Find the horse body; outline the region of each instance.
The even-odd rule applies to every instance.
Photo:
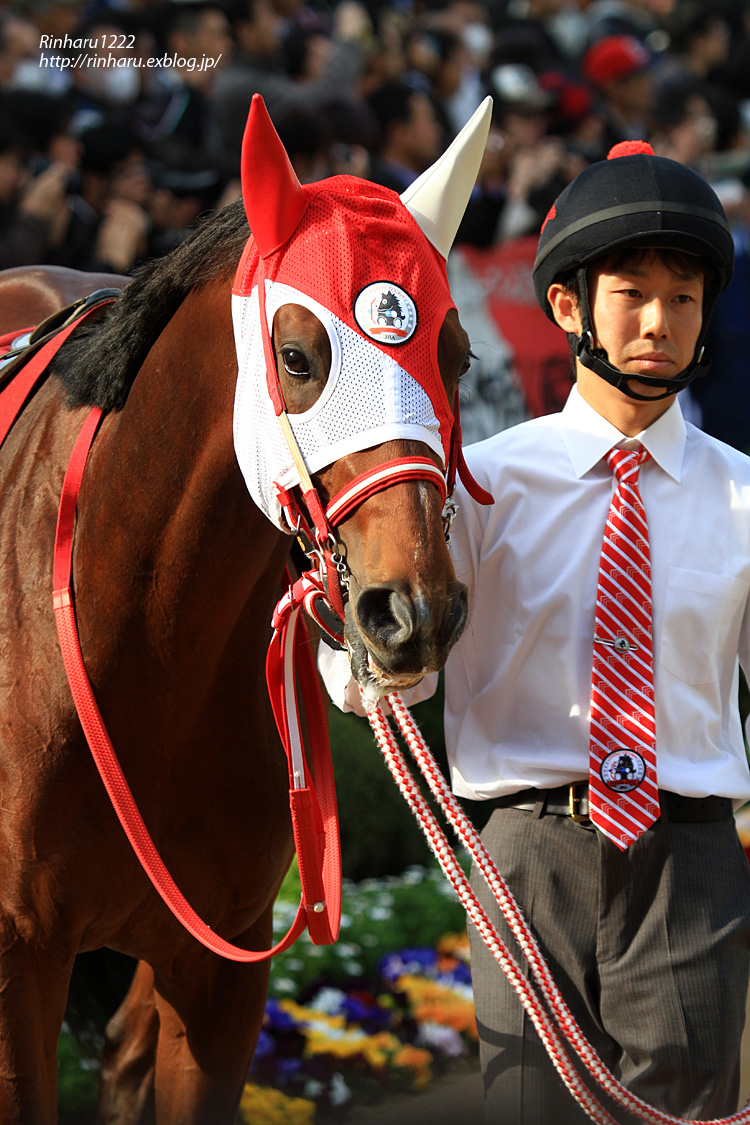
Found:
[[[232,275],[249,234],[242,211],[228,208],[159,265],[129,283],[122,298],[73,335],[0,448],[0,953],[0,1121],[45,1125],[56,1118],[56,1046],[75,954],[107,945],[139,960],[131,990],[109,1027],[102,1065],[101,1120],[122,1125],[219,1125],[233,1120],[261,1024],[269,963],[242,964],[221,959],[193,939],[173,917],[141,869],[105,793],[76,715],[58,645],[51,598],[54,531],[64,471],[89,404],[108,409],[91,451],[80,494],[72,573],[78,628],[85,665],[122,768],[156,847],[190,904],[221,937],[252,950],[270,946],[272,903],[292,857],[287,767],[266,693],[265,658],[291,537],[251,499],[232,437],[238,358],[232,320]],[[391,684],[441,667],[466,618],[465,589],[455,578],[443,532],[441,495],[433,483],[405,478],[370,496],[342,518],[334,533],[349,576],[346,634],[357,676]],[[333,334],[352,329],[325,327],[303,295],[276,308],[268,345],[280,394],[290,417],[307,418],[327,387]],[[432,248],[420,250],[437,290],[435,323],[424,326],[430,381],[441,404],[453,402],[469,348]],[[361,442],[312,474],[323,505],[361,474],[397,457],[439,461],[432,438],[368,440]],[[79,277],[55,270],[35,282],[16,271],[0,280],[0,332],[30,325],[40,309],[98,287]],[[308,203],[297,198],[279,210],[297,224]],[[375,201],[375,215],[399,212],[391,192]],[[346,208],[363,188],[343,178]],[[290,231],[280,241],[270,232],[267,262]],[[408,217],[406,238],[424,238]],[[450,429],[440,438],[446,465]],[[439,404],[439,416],[450,423],[450,409]],[[258,149],[267,159],[269,135]]]
[[[228,324],[224,348],[206,339],[203,349],[190,347],[190,368],[167,340],[158,341],[139,375],[128,410],[105,418],[84,477],[74,566],[81,643],[92,683],[129,783],[168,866],[198,912],[221,933],[259,949],[270,943],[270,907],[291,856],[286,769],[275,731],[262,673],[272,611],[288,548],[288,539],[269,525],[249,498],[234,458],[228,423],[235,370]],[[203,1048],[222,1062],[236,1058],[233,1083],[224,1085],[225,1106],[211,1098],[201,1113],[199,1092],[185,1088],[187,1068],[168,1063],[178,1082],[159,1072],[156,1088],[172,1109],[186,1098],[194,1120],[220,1121],[237,1098],[259,1026],[267,968],[225,964],[191,940],[151,890],[109,805],[72,707],[51,613],[51,553],[62,474],[84,413],[64,410],[61,384],[51,378],[22,415],[0,453],[0,553],[6,570],[1,611],[0,709],[4,717],[0,779],[3,809],[0,860],[4,936],[0,958],[0,1075],[11,1074],[23,1122],[54,1120],[54,1052],[74,955],[106,944],[152,965],[160,997],[149,1018],[175,1024],[172,1053],[190,1053],[209,1072],[196,1042],[202,1027],[212,1038]],[[196,312],[188,298],[173,327],[190,341]],[[14,1121],[10,1097],[0,1076],[0,1119]],[[120,1082],[116,1120],[135,1121]],[[226,287],[216,295],[216,325],[228,308]],[[37,1061],[28,1045],[42,1028],[46,1031]],[[44,988],[37,990],[40,950],[46,957]],[[181,377],[195,383],[194,394],[172,389]],[[219,1004],[216,994],[222,980],[233,980]],[[172,1013],[167,995],[183,1010],[183,1019]],[[202,294],[201,317],[214,312]],[[218,1028],[212,998],[227,1026]]]
[[[74,568],[79,632],[87,670],[129,784],[165,861],[191,903],[216,931],[247,948],[266,948],[271,938],[271,906],[292,855],[286,766],[267,697],[263,667],[290,539],[268,522],[249,497],[232,446],[231,423],[235,368],[226,284],[190,294],[152,349],[129,395],[127,410],[106,416],[91,452],[80,497]],[[60,381],[50,378],[22,414],[0,452],[0,554],[6,571],[0,615],[0,713],[4,715],[0,771],[3,816],[0,873],[3,942],[0,948],[0,1120],[54,1121],[55,1047],[75,954],[107,945],[140,960],[131,992],[113,1023],[104,1057],[103,1121],[231,1121],[260,1027],[269,968],[225,963],[190,939],[150,887],[112,811],[75,716],[50,608],[52,547],[62,475],[86,409],[67,410]],[[425,603],[446,562],[437,493],[428,485],[402,484],[368,500],[367,517],[355,512],[347,542],[355,582],[371,591],[418,588]],[[343,460],[319,478],[324,496],[383,457],[383,448]],[[389,527],[388,537],[366,534],[366,522]],[[413,452],[407,443],[393,443],[392,456]],[[199,322],[211,323],[211,336],[194,332]]]

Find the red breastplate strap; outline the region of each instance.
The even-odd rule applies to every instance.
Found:
[[[35,353],[5,387],[0,395],[0,446],[2,444],[24,405],[44,375],[51,360],[65,341],[91,310],[87,311],[58,333]],[[14,339],[23,333],[12,333]],[[13,342],[4,337],[2,338],[9,343]]]
[[[53,568],[53,603],[60,644],[73,698],[91,753],[114,808],[132,846],[152,884],[180,923],[202,944],[222,957],[241,962],[258,962],[288,948],[307,926],[313,941],[320,945],[337,939],[341,897],[341,870],[335,795],[326,728],[314,664],[302,624],[297,622],[298,606],[290,613],[281,648],[283,664],[293,667],[296,661],[311,732],[312,761],[321,798],[307,779],[307,771],[298,779],[290,759],[292,819],[302,881],[302,900],[292,925],[284,938],[268,951],[248,951],[223,940],[198,916],[179,890],[156,850],[119,765],[86,673],[78,637],[72,591],[72,554],[77,500],[88,454],[103,415],[95,408],[88,416],[74,448],[65,477],[58,518]]]

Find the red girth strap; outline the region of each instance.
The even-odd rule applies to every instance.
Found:
[[[65,478],[58,517],[53,568],[53,603],[61,649],[75,706],[96,765],[119,820],[147,876],[175,917],[197,940],[217,954],[235,961],[257,963],[289,947],[307,925],[314,943],[334,942],[338,933],[341,896],[341,872],[335,792],[319,686],[308,639],[297,631],[296,607],[284,636],[283,661],[292,668],[296,657],[311,733],[313,765],[321,794],[320,802],[305,773],[290,795],[294,833],[302,879],[302,899],[294,921],[286,936],[269,951],[249,951],[228,943],[203,922],[183,896],[160,857],[144,823],[123,774],[93,694],[80,649],[72,591],[72,552],[77,500],[87,457],[103,415],[97,407],[88,416],[72,453]],[[290,759],[290,777],[295,773]]]

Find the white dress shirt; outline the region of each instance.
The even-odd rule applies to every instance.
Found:
[[[473,477],[496,497],[493,507],[479,506],[461,488],[450,546],[458,577],[470,588],[467,629],[450,654],[446,669],[445,733],[454,791],[458,796],[484,800],[530,787],[552,787],[588,777],[590,702],[594,619],[602,538],[614,488],[614,476],[603,459],[613,446],[633,444],[583,400],[575,386],[562,413],[531,420],[465,449]],[[743,801],[750,799],[750,780],[738,708],[738,666],[750,670],[750,459],[685,422],[677,401],[637,438],[652,456],[641,468],[639,482],[648,521],[651,553],[657,770],[660,788],[695,797],[715,794]],[[334,702],[344,704],[346,673],[339,663],[338,672],[323,668]],[[408,703],[428,695],[428,682],[405,697]]]

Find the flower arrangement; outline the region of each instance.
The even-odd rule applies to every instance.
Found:
[[[277,1122],[307,1121],[298,1114],[314,1110],[314,1120],[343,1118],[352,1102],[375,1102],[390,1090],[422,1090],[434,1076],[473,1049],[477,1038],[465,931],[453,932],[464,921],[461,907],[446,897],[440,872],[419,868],[388,880],[368,881],[345,889],[341,939],[334,947],[315,947],[306,935],[292,951],[279,957],[273,968],[263,1029],[253,1064],[252,1080],[246,1087],[242,1122],[263,1122],[257,1108],[273,1095]],[[294,909],[295,875],[291,874],[277,906],[275,928],[286,924],[286,915]],[[408,943],[408,939],[442,926],[442,937],[432,931],[430,945]],[[288,1111],[278,1099],[280,1095],[289,1099]],[[415,910],[425,895],[425,911]],[[447,909],[435,909],[441,898]]]
[[[437,868],[413,867],[399,876],[345,884],[340,939],[333,946],[314,946],[306,932],[293,948],[273,960],[265,1017],[249,1081],[244,1089],[238,1121],[247,1125],[299,1125],[345,1118],[352,1105],[378,1102],[386,1093],[402,1090],[420,1091],[439,1073],[474,1051],[476,1039],[463,910]],[[79,1045],[66,1028],[59,1048],[61,1122],[93,1122],[99,1062],[90,1048]],[[299,879],[295,864],[284,883],[274,913],[274,938],[285,930],[300,898]]]
[[[745,805],[735,813],[735,820],[738,833],[742,846],[750,861],[750,805]]]

